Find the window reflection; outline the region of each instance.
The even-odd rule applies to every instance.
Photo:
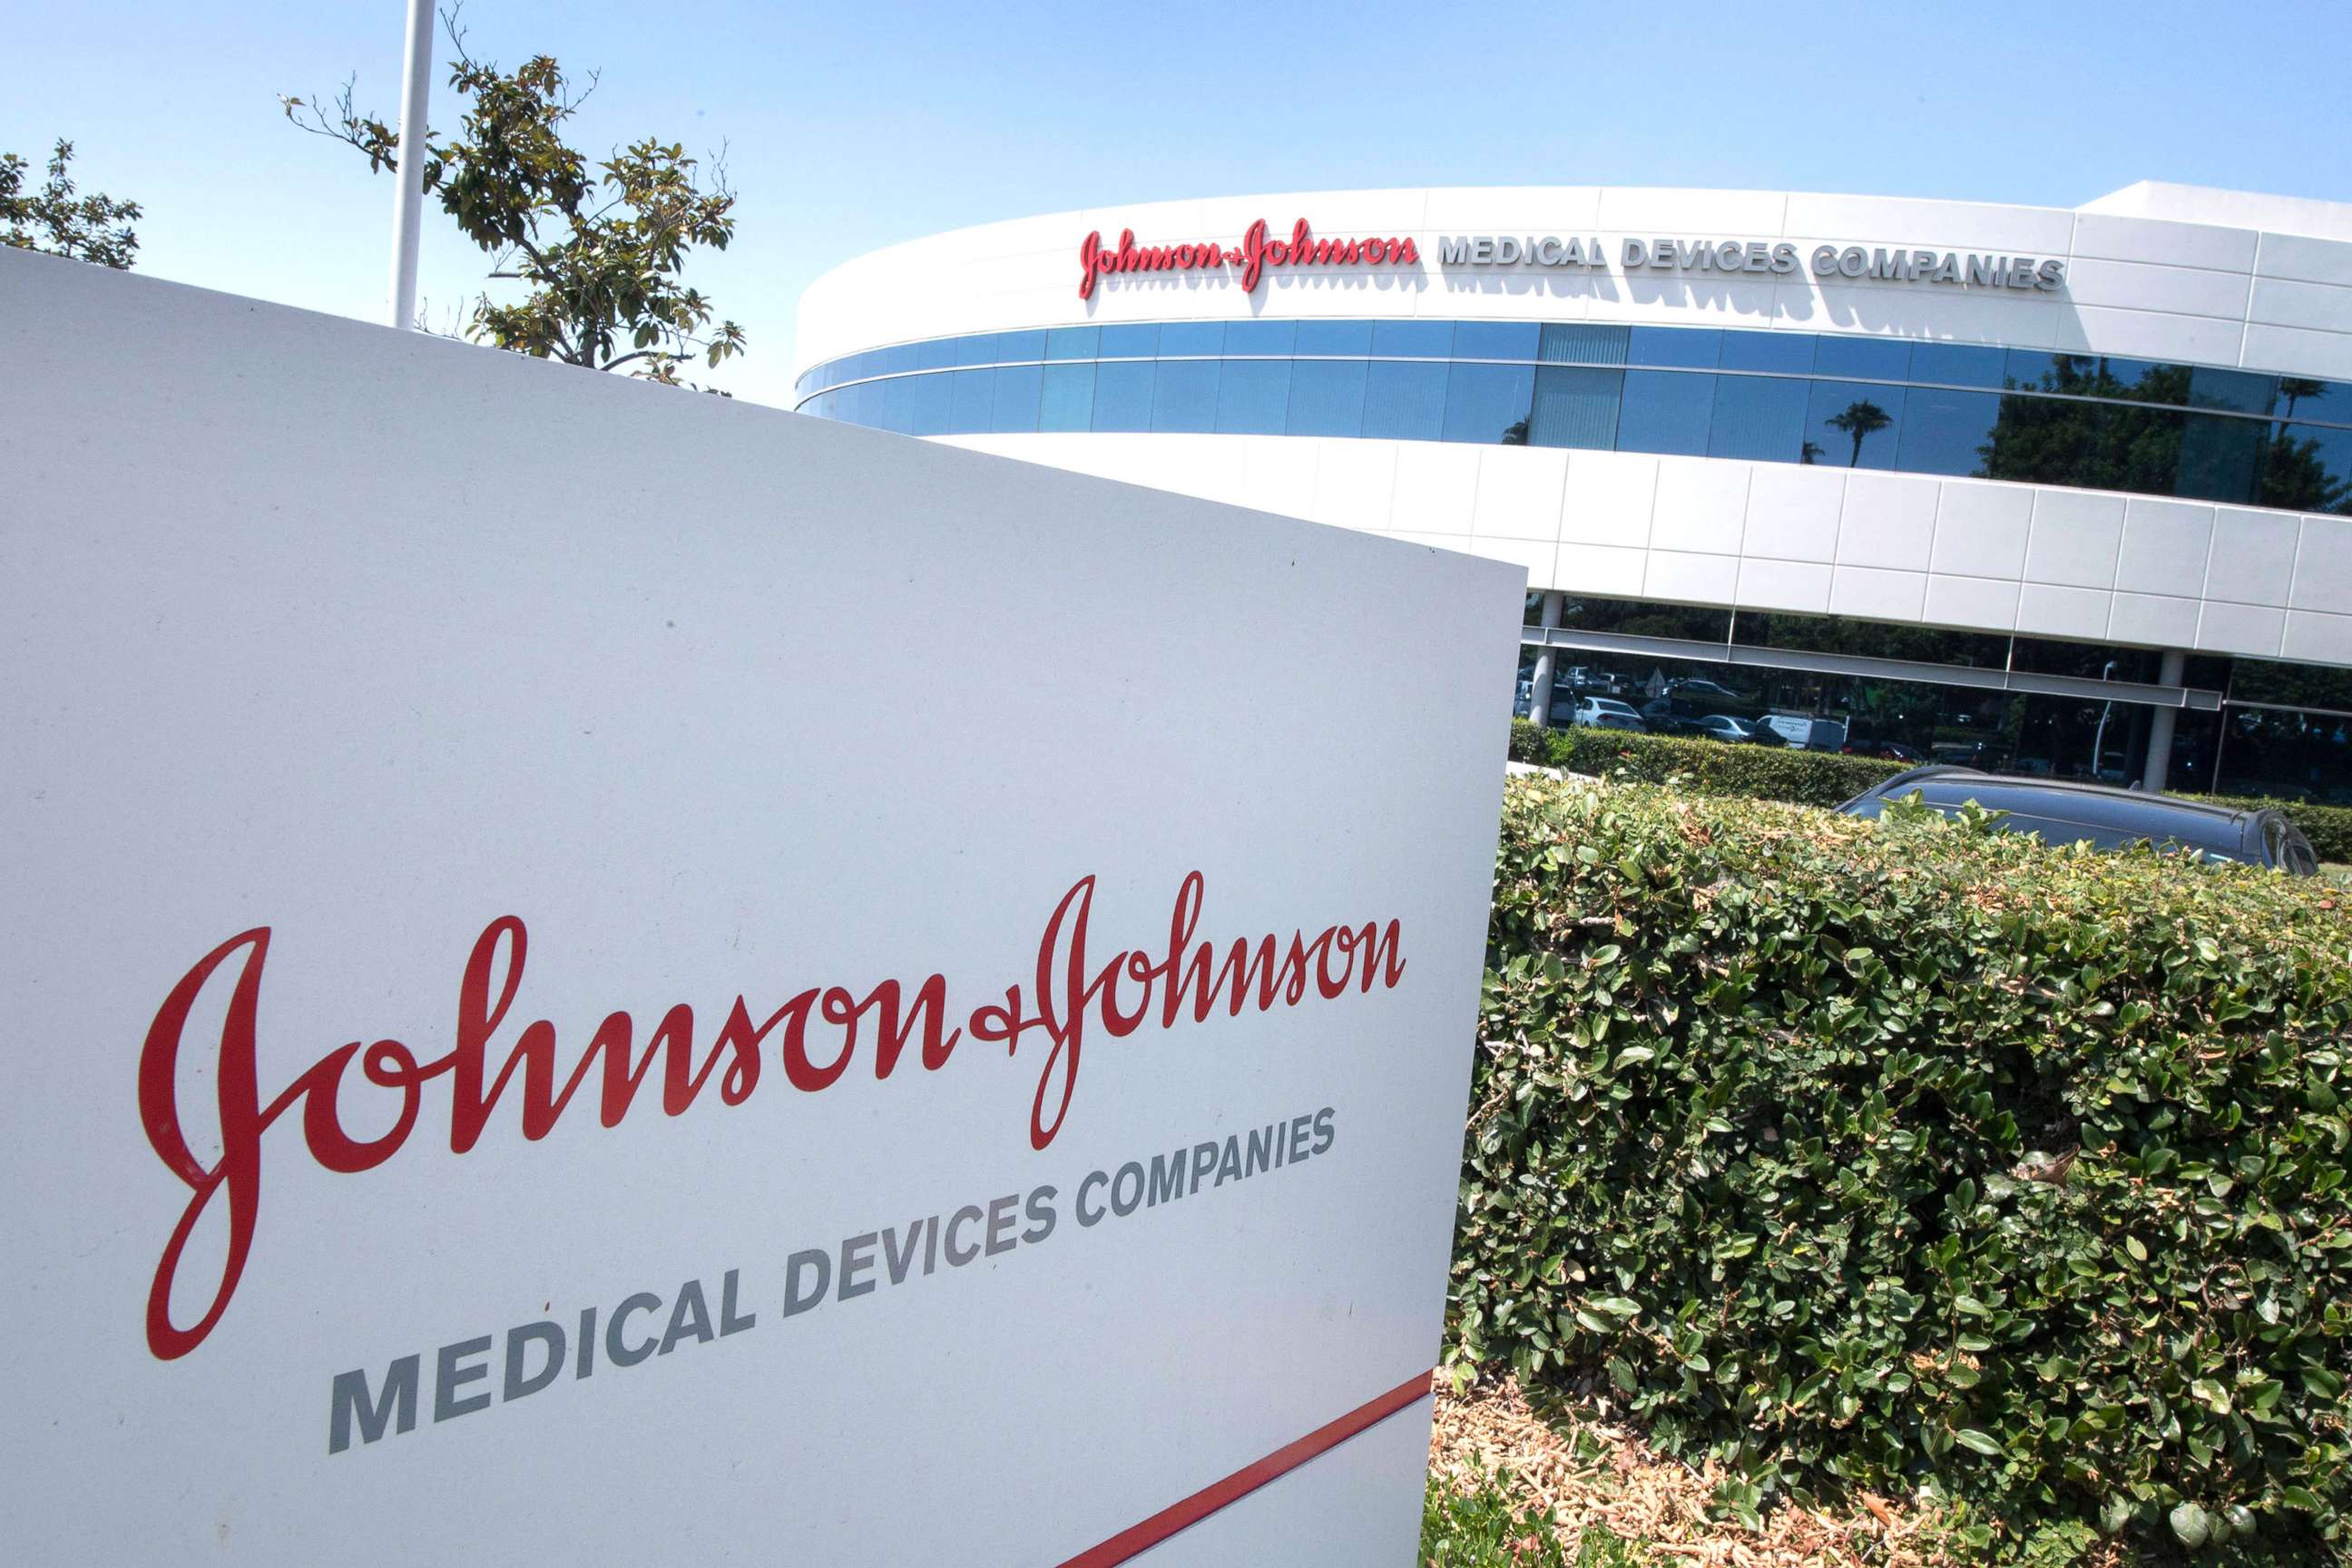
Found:
[[[2352,389],[2322,380],[2095,355],[1827,334],[1560,323],[1258,320],[1140,323],[1015,331],[896,345],[829,360],[801,376],[806,412],[909,434],[1041,430],[1202,430],[1494,443],[1727,458],[1976,477],[2352,515]]]
[[[1895,467],[1900,424],[1905,405],[1904,387],[1843,382],[1816,381],[1811,384],[1805,429],[1805,440],[1824,448],[1810,459],[1836,466],[1888,469]]]

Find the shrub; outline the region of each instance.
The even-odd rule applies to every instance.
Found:
[[[1515,761],[1546,764],[1590,774],[1627,776],[1657,784],[1680,774],[1686,784],[1706,793],[1834,807],[1908,765],[1846,755],[1730,744],[1712,741],[1581,727],[1544,730],[1523,719],[1512,724],[1508,755]],[[2200,797],[2240,807],[2277,807],[2305,833],[2322,861],[2352,865],[2352,808],[2269,797],[2215,795]]]
[[[1528,722],[1514,723],[1510,751],[1517,760],[1544,763],[1580,773],[1622,776],[1656,784],[1675,778],[1701,792],[1832,807],[1904,770],[1906,764],[1840,754],[1579,726],[1544,731]]]
[[[1933,1487],[2019,1542],[2069,1520],[2215,1542],[2235,1533],[2294,1563],[2334,1559],[2352,1505],[2345,1393],[2352,1347],[2352,1205],[2346,1194],[2345,1037],[2352,1027],[2352,922],[2338,890],[2242,867],[2062,848],[1899,807],[1884,826],[1783,808],[1530,780],[1507,793],[1453,1281],[1449,1360],[1506,1360],[1524,1376],[1601,1376],[1669,1451],[1720,1455],[1736,1473],[1717,1501],[1745,1514],[1776,1492]]]

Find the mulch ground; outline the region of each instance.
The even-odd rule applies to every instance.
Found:
[[[1862,1495],[1850,1512],[1833,1513],[1783,1504],[1766,1512],[1761,1533],[1708,1517],[1707,1501],[1724,1475],[1711,1461],[1696,1468],[1650,1449],[1634,1431],[1573,1410],[1547,1408],[1539,1416],[1513,1380],[1483,1384],[1461,1396],[1439,1392],[1430,1455],[1432,1473],[1465,1490],[1478,1476],[1502,1470],[1510,1485],[1549,1512],[1566,1542],[1599,1522],[1664,1562],[1717,1568],[1946,1568],[1953,1563],[1928,1540],[1930,1515],[1911,1501]]]

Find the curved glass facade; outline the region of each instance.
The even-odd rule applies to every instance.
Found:
[[[1482,321],[1281,320],[1076,327],[950,337],[870,351],[814,366],[796,384],[803,412],[916,436],[1047,431],[1180,432],[1378,437],[1688,455],[2003,479],[2314,511],[2352,512],[2352,384],[2116,357],[1846,335],[1713,329]]]

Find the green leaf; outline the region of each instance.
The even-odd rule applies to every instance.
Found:
[[[1958,1444],[1984,1456],[1995,1458],[2004,1457],[2002,1447],[1990,1436],[1977,1428],[1959,1428],[1951,1435]]]

